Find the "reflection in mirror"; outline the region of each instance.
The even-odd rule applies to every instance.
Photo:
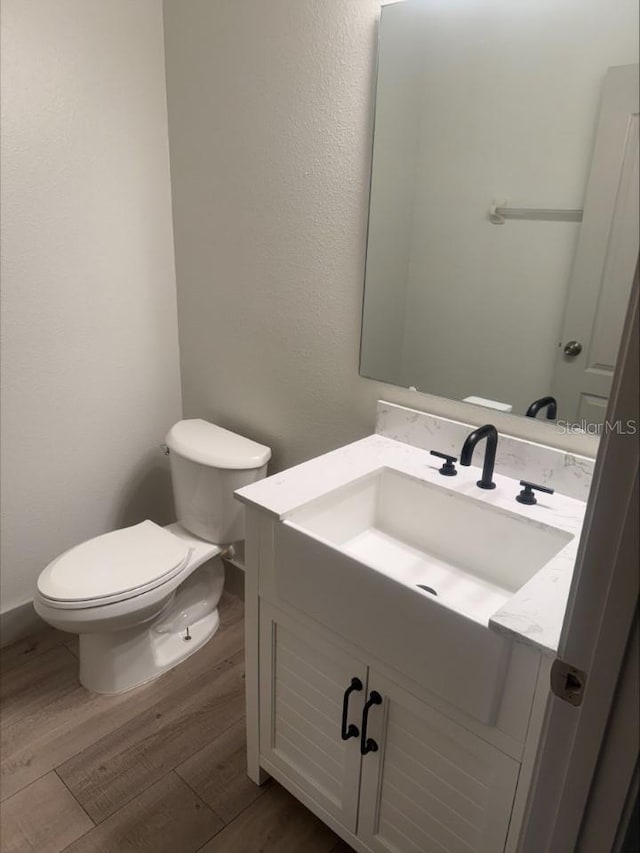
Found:
[[[382,8],[360,374],[448,398],[466,400],[539,419],[588,425],[602,422],[638,252],[638,0],[409,0]]]

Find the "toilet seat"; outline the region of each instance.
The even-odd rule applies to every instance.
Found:
[[[91,539],[69,550],[50,563],[42,572],[37,583],[38,592],[49,606],[61,609],[96,607],[130,599],[163,585],[182,572],[189,563],[192,552],[188,542],[147,519],[140,524],[110,532]]]

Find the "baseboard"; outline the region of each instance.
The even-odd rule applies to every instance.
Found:
[[[34,610],[33,603],[30,601],[9,610],[0,613],[0,646],[4,646],[21,639],[46,627],[46,623],[42,620]]]

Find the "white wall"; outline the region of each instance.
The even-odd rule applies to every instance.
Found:
[[[272,467],[282,467],[356,438],[373,425],[375,389],[357,375],[366,218],[372,78],[377,3],[297,0],[245,3],[204,0],[167,0],[164,5],[169,119],[184,410],[187,416],[200,415],[272,446],[275,456]]]
[[[37,575],[47,562],[72,545],[116,526],[149,517],[167,522],[172,512],[166,460],[156,450],[170,424],[181,417],[161,0],[3,0],[2,9],[2,609],[3,613],[30,599]]]
[[[358,371],[373,106],[378,0],[275,0],[248,4],[221,0],[165,0],[165,38],[184,415],[205,417],[270,445],[274,451],[272,472],[372,432],[378,397],[472,423],[484,423],[487,410],[362,379]],[[540,421],[491,414],[497,428],[558,446],[595,453],[595,442],[589,437],[562,436]]]
[[[503,226],[490,225],[487,214],[492,198],[508,197],[513,207],[582,208],[591,158],[602,86],[608,66],[638,62],[638,0],[484,0],[480,3],[424,3],[423,20],[424,81],[414,110],[421,116],[420,163],[414,178],[417,187],[413,218],[400,381],[434,393],[460,398],[473,394],[509,402],[522,414],[533,400],[551,391],[568,285],[579,225],[566,223],[509,221]],[[402,7],[393,6],[389,18],[397,17]]]

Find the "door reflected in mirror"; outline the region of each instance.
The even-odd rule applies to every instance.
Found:
[[[634,0],[455,0],[409,0],[382,8],[360,369],[365,376],[449,398],[473,402],[526,416],[584,427],[602,423],[638,255],[638,5]]]

